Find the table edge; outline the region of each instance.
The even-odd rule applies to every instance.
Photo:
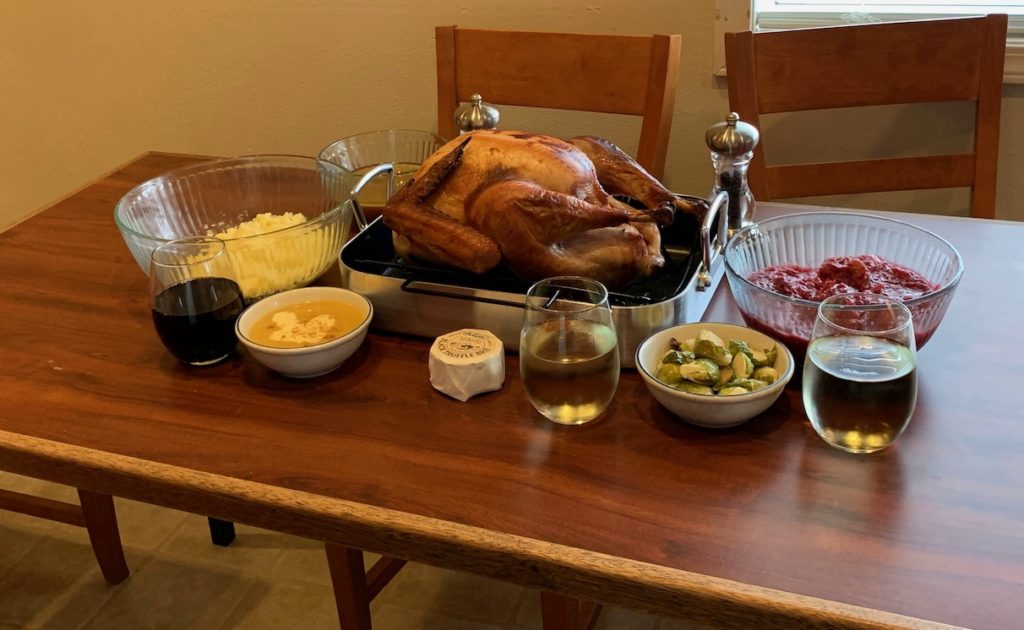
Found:
[[[504,580],[576,597],[729,627],[804,628],[908,629],[950,628],[954,626],[733,581],[418,515],[169,465],[0,430],[0,461],[4,470],[81,488],[301,536]]]

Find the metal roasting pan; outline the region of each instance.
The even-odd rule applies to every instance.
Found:
[[[373,329],[431,338],[462,328],[487,329],[496,335],[509,350],[518,351],[526,291],[532,283],[521,279],[502,267],[480,275],[400,258],[394,251],[391,231],[379,217],[368,224],[343,247],[339,259],[343,286],[369,298],[374,305]],[[703,222],[678,212],[672,225],[662,228],[663,251],[666,258],[666,266],[649,277],[609,293],[622,367],[634,367],[635,348],[650,334],[679,323],[698,321],[706,310],[714,290],[722,280],[727,196],[723,191],[711,201],[683,195],[678,196],[699,203],[705,209]]]

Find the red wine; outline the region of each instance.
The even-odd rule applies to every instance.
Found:
[[[152,312],[156,330],[165,346],[175,357],[184,362],[195,365],[203,365],[217,362],[228,356],[234,349],[237,341],[234,330],[235,321],[243,309],[242,293],[238,284],[232,280],[224,278],[198,278],[174,285],[164,290],[154,299]]]

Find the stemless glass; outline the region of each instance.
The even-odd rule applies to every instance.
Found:
[[[520,343],[521,377],[528,397],[536,410],[552,421],[563,424],[583,424],[594,420],[604,412],[614,395],[619,379],[619,351],[606,288],[599,282],[581,277],[563,276],[543,280],[531,286],[526,297],[526,310]]]
[[[197,237],[166,242],[152,252],[150,270],[150,289],[152,314],[157,333],[170,353],[184,363],[198,366],[216,363],[230,356],[236,345],[234,322],[243,309],[243,298],[231,260],[222,241],[215,238]]]
[[[917,393],[916,348],[911,313],[904,304],[873,293],[852,293],[828,298],[820,304],[804,366],[803,379],[803,402],[813,428],[830,445],[854,453],[870,453],[887,447],[901,434],[908,424],[915,408]]]

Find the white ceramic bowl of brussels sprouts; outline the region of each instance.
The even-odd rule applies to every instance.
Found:
[[[662,405],[681,419],[701,427],[722,428],[736,426],[767,410],[778,398],[794,374],[794,361],[791,353],[785,346],[769,336],[742,325],[700,322],[675,326],[650,335],[636,349],[636,366],[652,396]],[[688,365],[680,370],[701,383],[683,378],[672,368],[663,368],[663,360],[671,349],[673,338],[681,344],[684,355],[672,357],[671,365],[683,365],[672,361],[681,361]],[[706,350],[691,356],[686,341],[702,339],[706,342],[701,347]],[[721,352],[712,358],[707,348],[716,344],[716,338],[722,342]],[[737,350],[736,341],[752,352],[730,351],[730,342],[734,342],[733,350]],[[773,361],[771,356],[773,348],[776,353]]]

